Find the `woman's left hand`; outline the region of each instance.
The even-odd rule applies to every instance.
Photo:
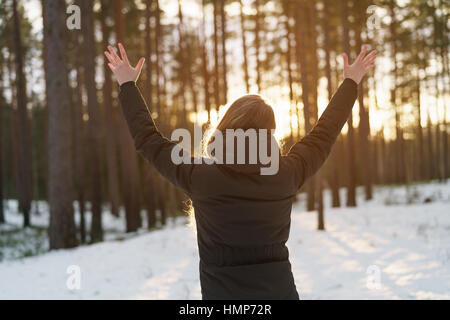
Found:
[[[376,52],[377,51],[373,50],[367,54],[367,50],[369,49],[369,45],[364,45],[362,50],[353,64],[349,65],[348,57],[345,53],[343,54],[344,66],[344,77],[349,78],[359,84],[364,76],[369,70],[373,68],[376,57]]]
[[[122,44],[120,42],[118,45],[120,52],[121,56],[120,58],[115,49],[111,46],[108,47],[109,52],[105,51],[104,53],[107,58],[109,62],[108,66],[114,74],[119,84],[120,85],[131,81],[136,82],[138,79],[142,70],[145,60],[144,58],[141,58],[136,66],[137,67],[132,67],[129,61],[125,50]]]

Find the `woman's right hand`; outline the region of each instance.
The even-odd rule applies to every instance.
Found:
[[[115,49],[111,46],[108,46],[109,54],[106,50],[104,53],[107,58],[109,62],[108,66],[114,74],[119,84],[120,85],[131,81],[136,82],[138,79],[143,67],[145,60],[144,58],[141,58],[136,66],[137,67],[132,67],[129,61],[125,50],[122,44],[120,42],[118,45],[122,58],[117,54]]]
[[[373,64],[376,58],[376,50],[372,50],[366,55],[368,49],[368,45],[364,45],[362,50],[353,64],[349,65],[347,53],[343,53],[344,67],[344,77],[349,78],[359,84],[364,76],[369,70],[373,68]]]

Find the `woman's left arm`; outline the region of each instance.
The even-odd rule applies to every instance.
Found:
[[[371,69],[376,58],[376,51],[374,50],[367,54],[368,47],[366,44],[353,64],[349,65],[347,55],[343,54],[344,64],[344,81],[331,100],[328,106],[311,132],[306,135],[303,139],[295,144],[284,159],[293,170],[296,183],[296,187],[299,187],[321,167],[328,156],[335,141],[351,112],[355,101],[357,97],[357,86],[361,81],[365,74]]]
[[[134,141],[136,150],[152,165],[156,168],[159,173],[188,194],[191,193],[191,178],[193,164],[175,164],[171,157],[173,148],[178,145],[163,137],[157,128],[152,118],[145,102],[136,84],[144,63],[144,58],[140,60],[137,66],[134,69],[130,64],[123,46],[119,43],[119,47],[122,58],[120,58],[112,47],[108,46],[109,52],[104,52],[110,62],[109,66],[115,75],[120,87],[120,92],[119,97],[125,119],[132,137]]]

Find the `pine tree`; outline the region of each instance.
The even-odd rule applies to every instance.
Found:
[[[49,163],[49,189],[50,223],[49,231],[50,249],[70,248],[77,245],[76,234],[73,211],[72,153],[70,139],[71,135],[70,128],[70,101],[68,95],[68,89],[65,54],[66,44],[65,3],[60,1],[44,0],[43,4],[45,8],[44,31],[44,38],[46,50],[45,60],[46,58],[48,115],[48,131],[49,159],[53,159]]]
[[[32,183],[33,179],[32,174],[31,139],[29,115],[27,109],[26,79],[24,72],[24,52],[23,48],[17,0],[13,0],[14,46],[16,73],[16,96],[18,115],[18,140],[19,144],[18,161],[18,187],[19,209],[23,214],[24,219],[23,222],[24,227],[30,226],[30,215],[32,196]]]

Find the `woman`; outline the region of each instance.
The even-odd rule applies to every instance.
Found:
[[[140,59],[136,67],[131,66],[124,48],[119,44],[120,57],[111,45],[105,54],[109,61],[109,65],[120,86],[120,100],[126,120],[137,150],[166,178],[186,193],[192,200],[195,214],[200,260],[200,280],[203,299],[299,299],[291,270],[286,243],[289,237],[292,202],[299,188],[322,166],[351,111],[357,96],[357,86],[365,75],[373,66],[376,55],[375,50],[367,54],[368,46],[364,47],[354,63],[349,66],[348,57],[344,54],[344,80],[312,131],[292,147],[286,156],[279,155],[279,168],[276,174],[262,175],[260,170],[263,164],[259,162],[255,164],[174,164],[171,157],[172,151],[176,144],[163,137],[158,131],[136,84],[145,60]],[[231,105],[217,127],[221,131],[228,129],[275,129],[275,120],[272,108],[259,96],[249,95],[239,99]]]

